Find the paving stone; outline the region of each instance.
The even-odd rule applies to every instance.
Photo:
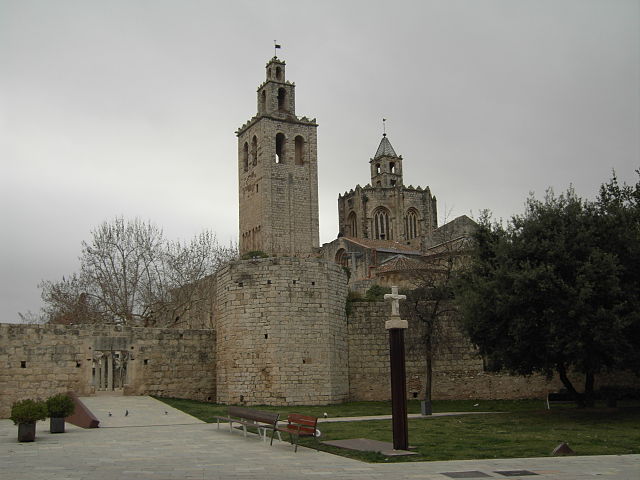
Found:
[[[36,441],[29,444],[17,443],[17,428],[10,420],[0,420],[0,478],[15,480],[48,480],[53,479],[86,480],[169,480],[191,478],[211,480],[262,480],[267,477],[289,480],[324,478],[356,480],[403,479],[443,480],[448,478],[440,472],[487,472],[525,470],[536,473],[540,480],[591,480],[595,478],[625,480],[640,478],[640,455],[551,457],[532,458],[471,460],[444,462],[417,462],[386,464],[369,464],[301,447],[296,454],[288,442],[275,441],[272,447],[260,440],[257,435],[242,436],[206,423],[141,426],[126,426],[85,430],[69,424],[65,434],[50,434],[46,422],[38,423]],[[492,478],[506,478],[495,473]]]
[[[461,472],[444,472],[441,474],[449,477],[457,479],[462,478],[467,478],[471,479],[478,478],[486,478],[492,476],[479,471],[463,471]]]

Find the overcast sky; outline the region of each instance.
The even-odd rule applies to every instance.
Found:
[[[592,198],[614,168],[620,179],[634,183],[640,162],[640,104],[639,1],[607,0],[226,1],[58,1],[0,0],[0,276],[0,322],[17,322],[17,312],[40,310],[38,281],[59,278],[77,270],[81,244],[93,227],[116,216],[147,218],[163,228],[168,239],[187,239],[204,229],[214,230],[223,243],[238,239],[237,149],[234,131],[256,113],[256,88],[265,78],[264,66],[272,55],[274,38],[283,46],[277,55],[287,63],[287,79],[296,82],[297,114],[317,118],[321,244],[337,237],[337,195],[370,180],[368,163],[380,141],[385,116],[388,136],[396,152],[404,157],[404,184],[429,186],[438,199],[439,221],[489,208],[499,218],[521,212],[529,191],[541,197],[548,186],[562,192],[572,183],[580,196]]]

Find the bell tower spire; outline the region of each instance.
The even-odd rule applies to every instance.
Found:
[[[394,187],[403,185],[402,162],[402,156],[398,156],[392,146],[385,132],[376,152],[374,156],[370,161],[371,173],[371,185],[374,187]]]
[[[257,88],[257,114],[237,130],[238,143],[240,254],[259,250],[271,255],[300,256],[311,254],[319,245],[317,174],[317,124],[314,119],[295,116],[295,84],[286,80],[286,63],[275,56],[266,63],[266,80]]]

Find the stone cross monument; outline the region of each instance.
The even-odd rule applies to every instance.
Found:
[[[393,445],[394,450],[408,450],[408,431],[406,385],[404,330],[408,328],[408,321],[400,319],[399,310],[399,301],[407,299],[405,295],[399,295],[397,286],[392,286],[392,294],[385,294],[384,299],[391,302],[392,312],[389,320],[385,321],[385,327],[389,332],[392,405]]]

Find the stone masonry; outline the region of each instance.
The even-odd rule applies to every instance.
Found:
[[[338,197],[339,229],[342,235],[353,238],[394,241],[407,245],[420,250],[423,237],[429,235],[437,226],[437,204],[435,196],[431,195],[429,187],[423,188],[404,185],[402,166],[403,158],[396,154],[385,134],[374,156],[370,161],[371,167],[371,183],[362,188],[360,185]]]
[[[269,404],[286,405],[341,403],[348,398],[347,367],[347,325],[345,316],[346,276],[340,267],[324,260],[287,257],[273,257],[264,259],[248,260],[233,263],[218,274],[217,311],[217,401],[223,403]]]
[[[304,256],[310,254],[319,247],[317,151],[316,119],[298,118],[295,113],[295,84],[285,80],[285,63],[275,57],[266,64],[266,80],[258,88],[258,114],[237,130],[238,146],[240,252],[263,251],[271,255],[289,255]]]
[[[30,325],[0,324],[0,418],[7,417],[12,403],[23,398],[46,398],[56,393],[72,390],[81,395],[93,395],[96,391],[94,370],[96,365],[94,358],[114,347],[122,354],[126,352],[128,366],[123,393],[133,395],[149,394],[170,397],[189,398],[207,401],[215,399],[216,380],[215,375],[215,330],[185,330],[124,327],[109,325]]]
[[[433,400],[454,399],[516,399],[537,398],[544,399],[548,391],[556,391],[564,386],[558,378],[547,379],[542,375],[521,376],[486,371],[483,360],[476,352],[468,339],[453,322],[449,321],[435,347],[433,373]],[[349,359],[349,400],[390,400],[389,359],[388,335],[384,326],[390,315],[390,304],[385,302],[354,302],[348,319]],[[409,398],[423,398],[425,363],[424,348],[421,341],[423,328],[419,321],[411,319],[406,313],[406,305],[401,304],[401,317],[409,320],[409,328],[405,330],[407,391]],[[638,377],[629,371],[596,376],[597,385],[638,385]],[[581,385],[585,379],[581,376],[571,376],[576,385]]]

